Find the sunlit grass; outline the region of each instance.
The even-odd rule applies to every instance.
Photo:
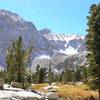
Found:
[[[56,84],[52,86],[56,86],[60,87],[55,90],[58,90],[57,94],[61,97],[66,97],[75,98],[73,100],[76,98],[84,98],[92,96],[91,95],[95,97],[97,97],[98,93],[95,91],[89,89],[91,88],[87,87],[89,86],[85,84],[81,85],[72,85],[64,84],[58,83],[60,84]],[[33,91],[34,90],[37,90],[42,92],[46,92],[48,91],[43,88],[50,85],[46,84],[48,83],[43,83],[45,84],[37,84],[32,86]]]
[[[60,96],[69,97],[67,96],[74,97],[78,97],[78,96],[82,97],[86,98],[84,97],[89,97],[90,95],[97,96],[97,92],[90,90],[88,86],[86,85],[65,85],[67,84],[59,86],[60,87],[58,93]]]
[[[48,86],[48,84],[46,83],[42,84],[33,84],[31,88],[33,90],[44,91],[43,88],[44,87]]]

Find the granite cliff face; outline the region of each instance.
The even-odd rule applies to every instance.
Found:
[[[53,68],[60,69],[61,69],[65,66],[61,66],[64,64],[62,63],[68,62],[68,66],[72,67],[73,65],[73,57],[78,61],[82,57],[79,55],[83,55],[84,56],[83,59],[85,59],[85,57],[84,52],[86,52],[85,43],[85,38],[84,36],[74,35],[70,35],[58,34],[54,33],[50,30],[46,28],[42,30],[37,30],[35,26],[32,22],[28,22],[26,21],[18,15],[9,11],[4,10],[0,10],[0,66],[5,67],[6,65],[5,59],[7,52],[7,48],[9,48],[13,41],[17,39],[20,35],[21,37],[22,35],[24,42],[26,48],[32,46],[34,47],[32,54],[32,66],[33,72],[37,64],[41,64],[39,65],[43,67],[45,66],[48,67],[51,60]],[[79,57],[79,59],[76,59],[74,56]],[[69,64],[69,62],[72,62],[72,63]]]

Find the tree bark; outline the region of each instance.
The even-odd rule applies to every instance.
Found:
[[[99,100],[100,100],[100,88],[98,91],[99,96]]]

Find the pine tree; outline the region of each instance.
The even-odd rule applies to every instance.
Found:
[[[72,71],[70,69],[66,68],[65,68],[64,72],[63,70],[61,77],[62,75],[62,82],[66,82],[65,83],[73,81],[72,80]]]
[[[47,75],[47,68],[40,68],[39,75],[39,83],[44,83],[46,81]]]
[[[88,28],[87,32],[88,30],[87,40],[86,45],[87,43],[88,56],[87,56],[89,63],[91,71],[91,75],[92,75],[94,81],[93,82],[94,86],[95,84],[95,88],[97,88],[99,93],[99,100],[100,100],[100,4],[96,5],[97,4],[93,4],[90,8],[89,14],[91,14],[87,17],[88,19]]]
[[[12,82],[11,81],[15,79],[15,77],[14,77],[16,73],[16,68],[14,68],[14,61],[15,63],[14,53],[12,48],[9,48],[8,50],[8,54],[6,59],[7,65],[7,74],[9,75],[6,75],[8,80],[8,81]]]
[[[38,64],[36,68],[36,73],[34,74],[36,81],[36,83],[39,83],[40,71],[40,65]]]
[[[3,71],[1,69],[0,74],[0,78],[3,78]]]
[[[75,82],[80,81],[81,81],[82,77],[81,71],[82,72],[80,67],[76,67],[76,69],[74,73],[74,78]]]
[[[51,86],[52,81],[52,77],[51,66],[51,61],[50,64],[48,72],[48,82]]]
[[[19,37],[18,40],[14,41],[16,42],[13,42],[12,46],[8,49],[8,53],[6,58],[7,66],[7,72],[10,80],[8,81],[12,82],[10,81],[24,82],[24,78],[26,74],[26,70],[27,64],[29,60],[30,55],[32,51],[32,47],[25,50],[23,47],[23,44],[22,37]]]
[[[87,72],[87,68],[84,67],[86,66],[81,66],[81,79],[85,82],[87,83],[87,79],[88,77]]]
[[[34,74],[33,72],[32,78],[33,82],[39,84],[37,83],[42,83],[46,81],[47,79],[47,68],[41,68],[39,64],[38,64],[36,68],[36,72]]]

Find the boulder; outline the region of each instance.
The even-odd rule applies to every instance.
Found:
[[[15,82],[11,82],[11,87],[18,88],[24,88],[24,84],[23,83]]]
[[[59,97],[56,93],[52,92],[48,92],[46,95],[46,99],[49,100],[58,100]]]
[[[53,89],[58,89],[60,87],[54,86],[45,86],[47,87],[43,87],[43,89],[48,90],[46,91]]]
[[[1,79],[0,77],[0,90],[4,90],[4,79]]]
[[[44,100],[44,97],[41,96],[35,93],[26,91],[18,91],[20,92],[12,91],[8,91],[4,90],[6,91],[0,91],[0,100]]]

